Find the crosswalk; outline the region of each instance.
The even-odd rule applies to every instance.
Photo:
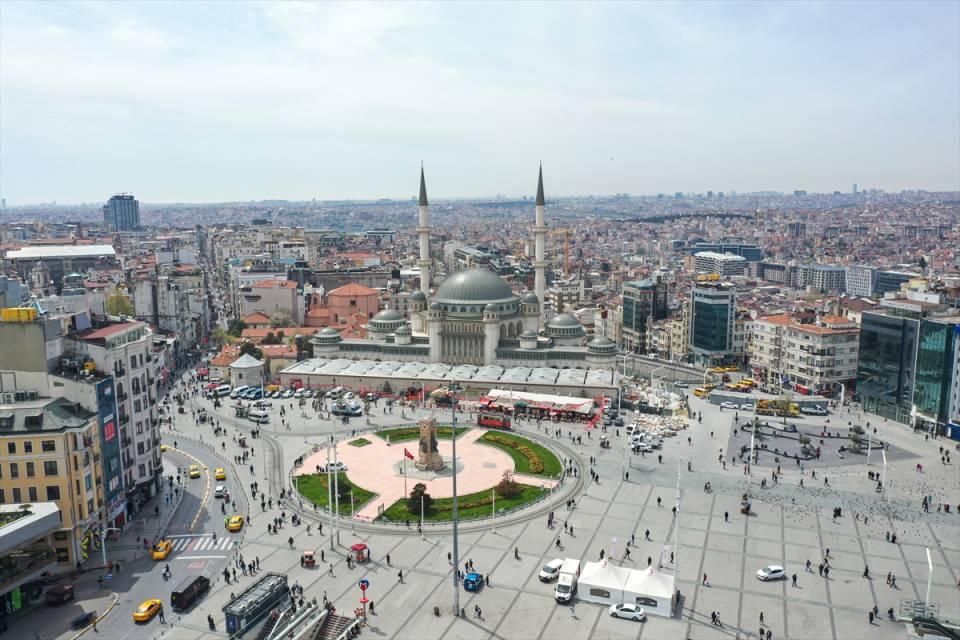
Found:
[[[210,534],[204,534],[200,536],[169,536],[168,538],[173,544],[173,552],[180,552],[227,550],[233,546],[233,538],[226,535],[218,536],[215,541]]]

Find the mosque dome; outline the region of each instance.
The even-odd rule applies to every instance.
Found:
[[[434,294],[434,299],[447,304],[506,302],[515,302],[516,298],[508,284],[493,272],[485,269],[470,269],[456,272],[443,281]]]
[[[387,308],[379,312],[373,316],[372,321],[381,322],[392,322],[404,319],[402,315],[396,310]]]
[[[416,289],[410,296],[410,301],[425,302],[427,299],[426,294],[420,289]]]
[[[525,304],[539,304],[539,299],[534,292],[528,292],[521,297],[521,302]]]

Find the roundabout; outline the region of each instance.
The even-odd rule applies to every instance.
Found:
[[[339,515],[370,523],[407,523],[420,521],[419,499],[411,500],[412,492],[425,493],[430,506],[422,514],[425,522],[443,523],[452,521],[453,448],[449,424],[434,428],[432,444],[424,444],[418,425],[377,431],[340,442],[337,447],[337,459],[345,468],[337,474],[340,487]],[[555,453],[528,437],[482,428],[457,427],[457,475],[459,518],[464,520],[490,518],[496,509],[497,517],[548,498],[561,484],[562,463]],[[294,470],[294,483],[304,497],[323,509],[328,509],[327,471],[328,449],[322,448],[305,455],[301,466]],[[420,463],[432,445],[432,468]],[[349,501],[351,488],[353,492],[353,510]]]

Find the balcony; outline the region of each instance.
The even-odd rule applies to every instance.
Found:
[[[122,427],[123,426],[127,425],[130,421],[130,420],[129,416],[125,414],[121,414],[119,417],[119,423]]]

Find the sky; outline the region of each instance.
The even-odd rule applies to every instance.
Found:
[[[848,191],[853,188],[960,190],[960,2],[608,3],[439,3],[15,2],[0,2],[0,193],[9,206],[42,202],[102,202],[115,192],[133,192],[142,203],[259,200],[413,198],[422,161],[431,198],[534,195],[538,163],[543,162],[547,198],[589,194],[775,190]]]

